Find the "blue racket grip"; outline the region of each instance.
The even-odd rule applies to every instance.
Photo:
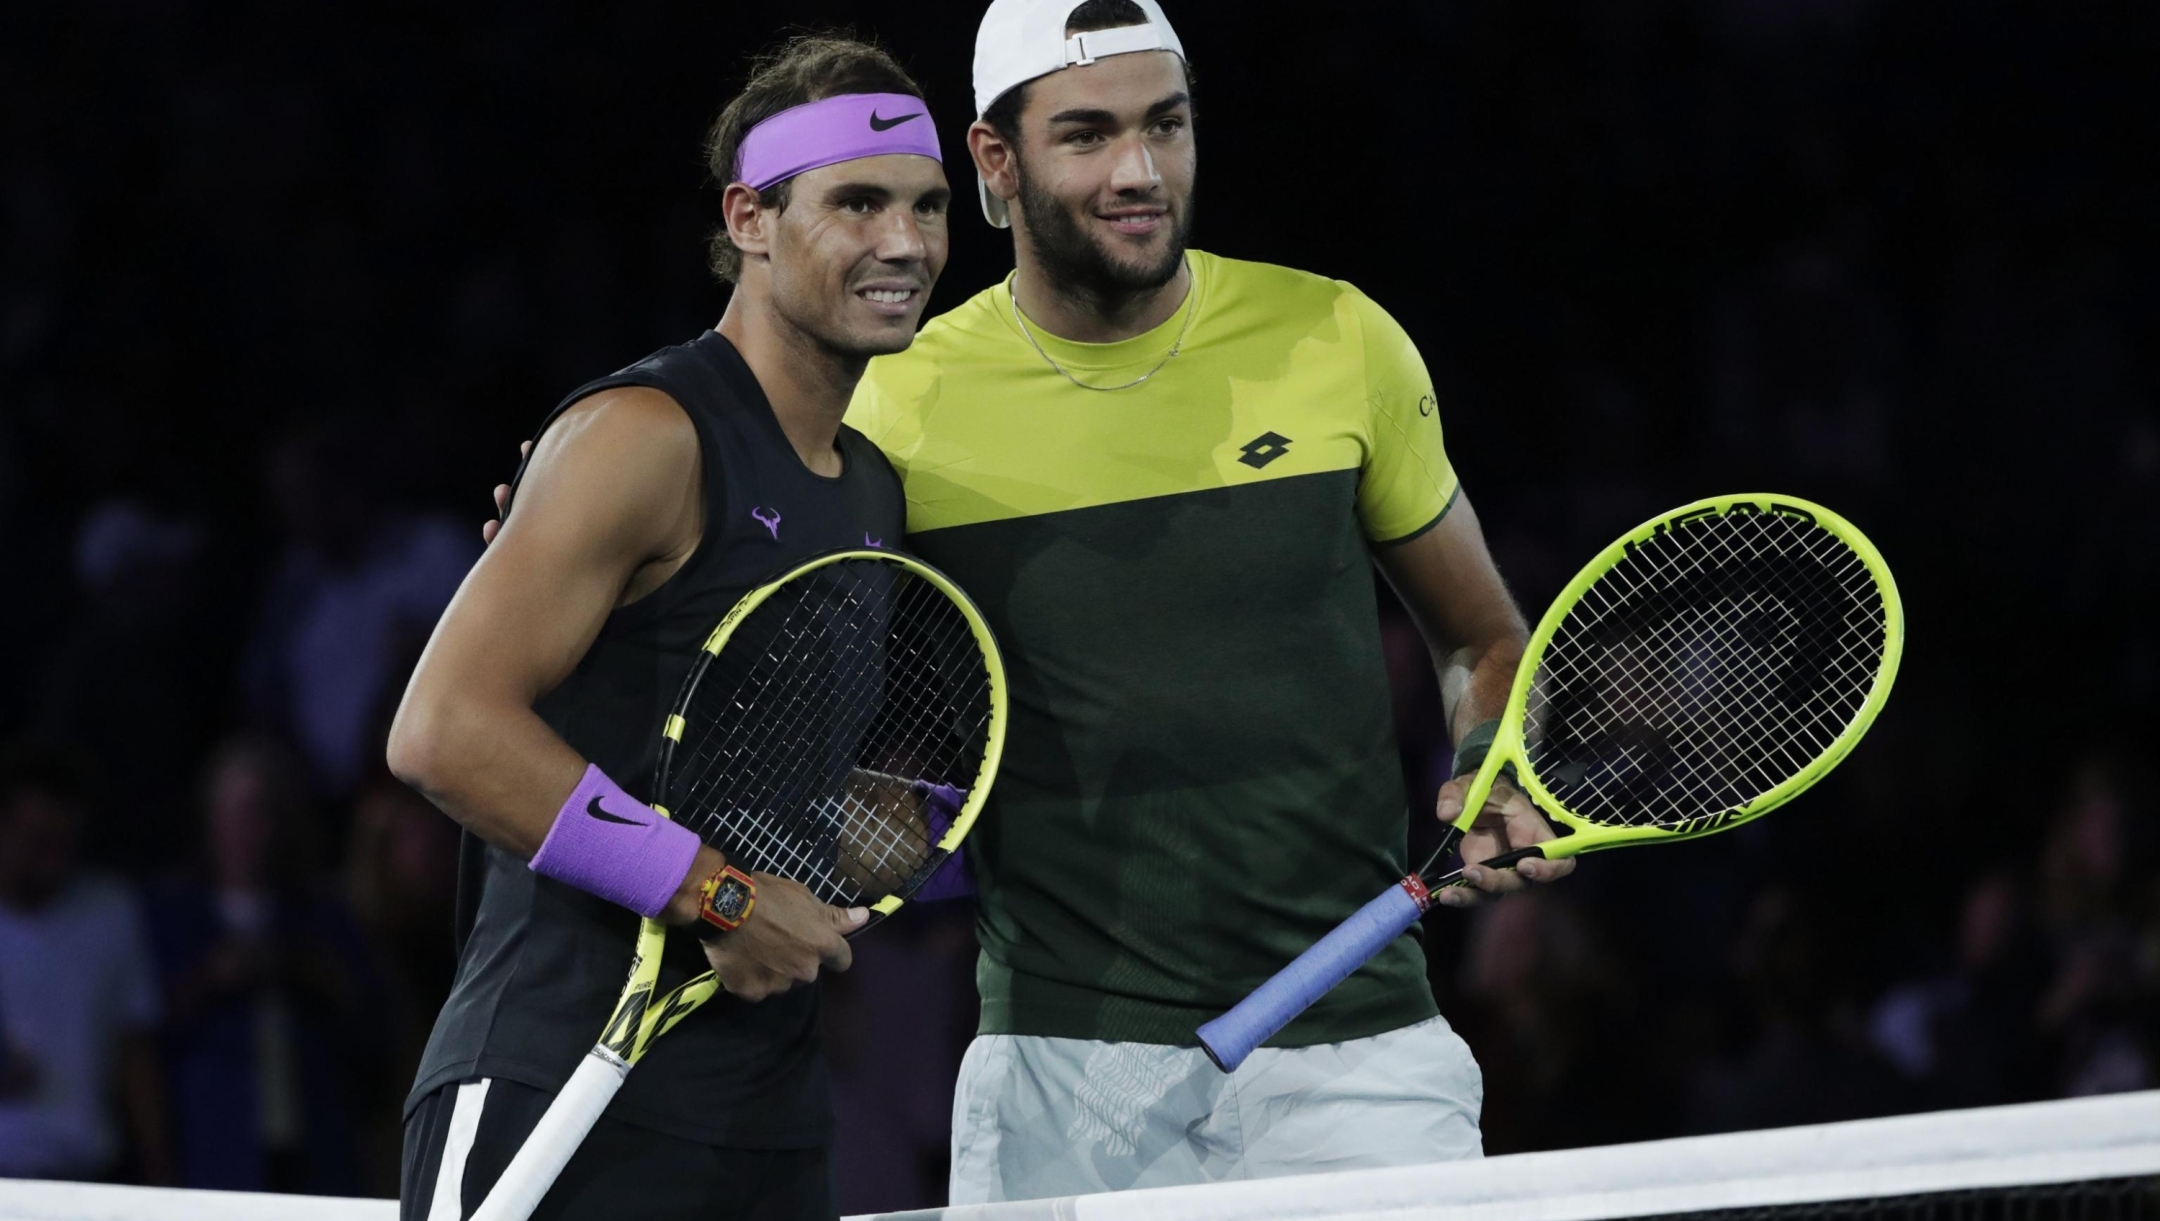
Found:
[[[1424,909],[1405,885],[1395,885],[1366,905],[1227,1012],[1197,1029],[1200,1045],[1221,1071],[1232,1072],[1259,1046],[1417,922]]]

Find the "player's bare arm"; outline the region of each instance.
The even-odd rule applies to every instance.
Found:
[[[533,705],[576,667],[612,610],[641,598],[663,583],[694,550],[701,529],[697,438],[687,417],[667,396],[647,387],[607,391],[573,407],[544,435],[523,478],[517,509],[454,598],[417,666],[392,728],[389,756],[392,769],[482,839],[528,860],[540,849],[567,795],[577,787],[587,763],[538,716]],[[756,999],[814,978],[820,965],[845,970],[852,956],[841,932],[860,919],[824,906],[795,884],[761,875],[758,917],[735,933],[708,942],[708,954],[728,989]],[[721,853],[702,845],[660,919],[679,925],[694,920],[702,881],[726,865]]]
[[[566,676],[588,649],[609,613],[657,587],[680,563],[698,538],[697,441],[687,417],[657,391],[635,387],[600,394],[570,409],[544,437],[520,487],[519,513],[473,569],[439,623],[415,671],[392,728],[388,754],[393,771],[486,841],[528,860],[541,847],[564,795],[574,787],[586,764],[533,710],[533,704]]]
[[[1529,632],[1493,563],[1474,510],[1465,493],[1434,528],[1403,544],[1376,549],[1378,562],[1433,654],[1452,739],[1460,743],[1473,727],[1498,718],[1504,709]],[[1474,863],[1554,837],[1550,826],[1527,799],[1502,781],[1495,784],[1482,812],[1461,845],[1462,860],[1474,864],[1466,876],[1480,891],[1503,892],[1564,877],[1573,870],[1573,861],[1524,860],[1515,870],[1475,869]],[[1440,787],[1436,812],[1441,821],[1452,824],[1460,815],[1471,776],[1466,773]],[[1456,907],[1474,904],[1478,897],[1465,888],[1450,888],[1439,895],[1440,902]]]

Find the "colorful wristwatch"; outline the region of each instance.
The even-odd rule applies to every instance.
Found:
[[[749,875],[732,866],[727,866],[711,876],[702,886],[698,914],[700,919],[720,930],[735,931],[749,918],[756,901],[756,885]]]

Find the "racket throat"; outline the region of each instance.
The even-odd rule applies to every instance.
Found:
[[[1543,845],[1534,845],[1524,848],[1513,850],[1479,863],[1477,867],[1489,869],[1510,869],[1522,861],[1530,859],[1548,859]],[[1465,875],[1467,864],[1446,874],[1428,879],[1418,878],[1421,886],[1430,892],[1437,892],[1452,887],[1468,884]],[[1409,878],[1402,884],[1408,889]]]

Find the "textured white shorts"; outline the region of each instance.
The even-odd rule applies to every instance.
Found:
[[[1223,1074],[1196,1048],[1012,1035],[978,1035],[965,1055],[955,1092],[950,1202],[957,1205],[1421,1163],[1481,1156],[1482,1076],[1466,1044],[1437,1016],[1406,1028],[1343,1043],[1255,1051],[1235,1074]]]

